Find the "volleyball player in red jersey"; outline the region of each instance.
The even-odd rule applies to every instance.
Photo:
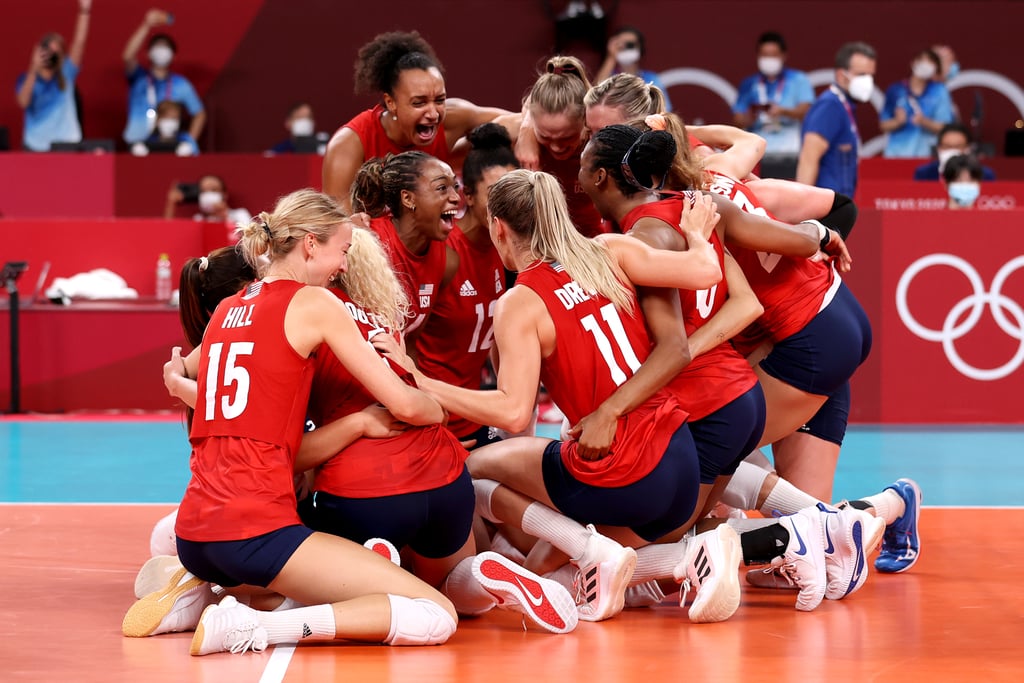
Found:
[[[351,187],[361,165],[369,159],[416,149],[448,162],[450,151],[458,140],[476,126],[496,119],[515,134],[522,115],[491,107],[480,107],[464,100],[448,100],[441,64],[430,45],[415,31],[410,33],[394,32],[380,34],[361,48],[355,66],[355,93],[379,92],[383,98],[381,103],[359,114],[337,131],[329,142],[323,164],[323,188],[346,209],[350,208]]]
[[[487,192],[497,179],[518,167],[508,134],[500,125],[490,123],[473,130],[467,137],[472,146],[464,162],[462,175],[466,212],[448,238],[447,245],[458,254],[458,268],[454,276],[437,297],[431,314],[415,341],[417,364],[427,376],[471,389],[480,389],[482,371],[491,352],[493,340],[493,313],[496,302],[505,290],[505,270],[491,240],[487,227]],[[491,428],[451,414],[447,427],[460,439],[480,446],[498,438]]]
[[[501,360],[496,391],[473,391],[416,375],[422,387],[438,396],[450,411],[515,432],[530,419],[537,385],[541,379],[561,409],[575,421],[589,413],[639,368],[651,345],[630,282],[659,286],[708,287],[722,277],[713,250],[703,233],[710,233],[717,217],[706,200],[686,215],[688,225],[704,232],[687,232],[692,248],[687,252],[654,251],[630,237],[609,235],[591,241],[581,236],[569,220],[564,197],[555,178],[543,172],[512,171],[492,186],[488,199],[491,236],[507,268],[518,271],[517,285],[501,298],[495,312],[495,340]],[[576,442],[527,437],[510,439],[475,450],[467,461],[476,481],[479,514],[492,521],[508,523],[550,543],[570,557],[579,571],[580,619],[597,621],[615,615],[623,606],[623,595],[635,562],[635,552],[614,545],[580,522],[624,527],[615,531],[630,545],[642,546],[680,527],[695,513],[698,479],[696,453],[685,422],[686,414],[669,394],[662,392],[624,411],[609,455],[592,461],[582,457]],[[723,547],[738,543],[734,536],[723,538]]]
[[[382,242],[410,303],[410,317],[403,332],[408,338],[418,330],[429,316],[440,289],[451,280],[458,265],[458,254],[444,244],[455,227],[455,215],[459,200],[457,181],[449,165],[418,150],[379,159],[372,159],[361,166],[353,188],[353,202],[357,211],[367,212],[372,218],[370,227]]]
[[[456,611],[443,595],[376,554],[349,541],[309,530],[299,522],[292,476],[309,393],[314,351],[324,343],[396,418],[414,425],[441,422],[444,413],[435,401],[383,369],[376,353],[365,344],[343,304],[323,288],[332,274],[345,269],[352,224],[331,198],[305,189],[280,199],[273,214],[265,213],[241,230],[241,247],[254,268],[262,254],[270,257],[260,280],[217,306],[201,346],[183,359],[186,372],[197,377],[199,402],[190,436],[193,445],[192,476],[180,506],[176,529],[179,557],[189,573],[174,577],[162,595],[148,596],[129,611],[143,632],[146,621],[160,623],[181,596],[203,581],[219,584],[230,594],[223,601],[204,610],[189,651],[194,655],[264,649],[268,644],[340,638],[394,644],[428,644],[444,642],[456,630]],[[270,592],[310,606],[268,613],[244,606],[231,594],[264,596]]]
[[[693,411],[690,427],[696,441],[701,464],[701,515],[708,513],[739,464],[760,439],[765,422],[765,401],[757,379],[747,362],[727,342],[759,316],[761,308],[740,271],[725,253],[717,234],[712,237],[727,277],[708,292],[680,292],[682,314],[694,359],[669,386],[685,409]],[[633,127],[613,125],[596,132],[584,152],[580,180],[604,215],[617,221],[624,230],[658,248],[686,249],[686,243],[675,229],[687,197],[662,199],[657,192],[677,158],[673,136],[663,132],[642,133]],[[811,503],[810,510],[780,520],[770,528],[740,536],[747,564],[767,562],[786,568],[803,591],[797,608],[812,610],[826,594],[826,579],[835,584],[828,597],[845,597],[855,571],[859,545],[853,541],[853,530],[866,522],[855,513],[822,512]],[[743,214],[732,207],[725,207],[723,220],[734,229],[800,234],[785,225]],[[634,581],[663,578],[685,556],[680,548],[675,557],[659,548]],[[658,307],[647,316],[657,344],[647,363],[659,362],[658,349],[666,343],[661,332],[665,327],[653,319],[664,315]],[[622,385],[608,402],[621,401],[624,393],[649,395],[649,389],[632,379]],[[599,411],[572,430],[584,441],[597,418],[598,446],[602,445]],[[828,524],[833,538],[849,538],[847,545],[827,551],[822,541],[823,524]],[[699,186],[702,176],[698,167],[676,167],[677,174],[685,171],[690,179],[675,182]],[[730,284],[739,286],[740,298],[728,310],[724,307]],[[806,562],[800,538],[811,538],[812,552],[820,562]],[[700,586],[698,575],[690,581]]]
[[[554,56],[547,60],[544,68],[527,95],[524,104],[530,118],[517,141],[516,152],[525,168],[545,171],[558,179],[564,191],[571,221],[586,238],[608,232],[612,229],[600,216],[578,183],[579,158],[585,139],[585,124],[583,98],[591,86],[584,66],[578,58],[567,56]]]
[[[578,621],[574,601],[563,586],[538,576],[494,553],[477,554],[472,528],[475,499],[470,475],[465,466],[466,451],[455,436],[441,424],[412,426],[387,438],[350,440],[338,449],[330,439],[316,441],[317,430],[305,437],[296,462],[297,469],[316,468],[311,495],[300,504],[302,519],[310,528],[363,543],[382,537],[407,553],[412,572],[450,598],[460,614],[477,615],[497,606],[522,612],[540,627],[557,634],[572,631]],[[408,302],[382,248],[370,231],[355,229],[349,256],[349,268],[333,291],[350,312],[363,338],[380,345],[383,337],[395,341],[396,330],[404,321]],[[315,424],[330,424],[375,402],[373,395],[326,349],[317,353],[309,413]],[[403,368],[391,364],[390,369],[414,386],[414,380]]]

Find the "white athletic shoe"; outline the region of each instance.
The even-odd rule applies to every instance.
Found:
[[[268,646],[268,635],[266,630],[260,625],[256,611],[237,602],[234,597],[229,595],[218,604],[208,606],[202,614],[190,646],[190,655],[199,656],[219,652],[243,653],[247,651],[262,652]]]
[[[885,530],[885,521],[866,512],[849,507],[839,510],[818,502],[817,507],[819,511],[825,536],[825,554],[827,581],[826,598],[833,600],[843,599],[860,589],[868,577],[868,565],[867,556],[880,541]]]
[[[472,574],[483,587],[498,600],[497,607],[523,613],[537,625],[550,632],[559,634],[571,632],[576,628],[579,617],[575,602],[569,592],[555,581],[541,577],[495,552],[488,551],[478,554],[472,563]]]
[[[578,571],[575,581],[579,619],[586,621],[599,621],[613,617],[624,608],[624,594],[635,569],[637,557],[634,549],[623,546],[611,539],[598,533],[593,525],[587,525],[591,535],[580,558],[571,560]]]
[[[401,566],[401,559],[398,549],[389,541],[382,538],[370,538],[362,545],[372,551],[391,561],[395,565]]]
[[[176,508],[174,511],[159,520],[155,525],[151,533],[150,544],[150,552],[151,556],[167,555],[177,555],[175,527],[178,510]]]
[[[656,579],[638,584],[629,586],[625,592],[625,607],[635,608],[644,607],[651,607],[659,604],[665,600],[666,596]]]
[[[136,577],[134,585],[135,598],[140,599],[166,586],[176,572],[183,567],[177,555],[159,555],[150,558],[142,567]]]
[[[673,574],[677,581],[681,581],[680,596],[680,606],[684,607],[688,593],[692,588],[696,593],[689,610],[689,618],[694,623],[722,622],[734,614],[740,603],[741,594],[738,576],[738,569],[742,556],[742,551],[738,533],[726,524],[721,524],[714,529],[686,539],[687,547],[683,560],[675,567]]]
[[[819,605],[824,597],[827,585],[823,522],[820,512],[815,505],[791,515],[780,517],[779,521],[789,533],[790,538],[784,553],[772,561],[771,567],[778,568],[782,576],[793,583],[799,590],[795,608],[802,611],[812,611]]]
[[[186,631],[196,628],[204,609],[216,599],[209,584],[189,573],[183,567],[174,573],[163,588],[153,592],[138,600],[127,612],[122,622],[122,633],[128,637],[142,637],[164,633]]]

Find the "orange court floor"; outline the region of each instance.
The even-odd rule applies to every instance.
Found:
[[[343,643],[272,647],[262,654],[188,656],[189,634],[171,634],[133,640],[120,635],[121,617],[132,603],[134,574],[148,556],[148,539],[153,523],[173,508],[166,505],[94,505],[2,504],[0,512],[0,681],[264,682],[333,681],[537,681],[827,681],[1024,681],[1024,596],[1019,586],[1024,572],[1024,508],[924,508],[921,518],[922,552],[918,565],[903,575],[881,575],[874,572],[860,592],[840,602],[826,601],[812,614],[794,610],[795,593],[745,587],[741,607],[728,622],[692,625],[673,596],[655,608],[629,609],[606,623],[581,623],[575,632],[560,636],[524,629],[519,615],[500,611],[461,621],[456,635],[443,646],[408,648]]]

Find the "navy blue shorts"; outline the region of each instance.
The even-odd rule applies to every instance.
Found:
[[[480,427],[469,435],[458,437],[460,441],[468,441],[472,440],[476,443],[467,449],[471,451],[484,446],[504,440],[498,434],[495,428],[484,425]]]
[[[658,464],[649,474],[637,481],[622,487],[609,488],[592,486],[578,481],[565,468],[560,455],[561,441],[553,441],[545,449],[542,464],[545,487],[550,498],[560,512],[581,523],[588,524],[628,527],[643,539],[652,542],[683,526],[693,513],[698,499],[700,471],[696,447],[688,426],[684,423],[673,435],[664,454]]]
[[[702,484],[712,484],[718,476],[730,476],[734,474],[739,464],[758,444],[763,433],[766,417],[766,403],[761,385],[757,383],[746,392],[718,410],[698,420],[688,422],[696,445],[700,466],[700,480]]]
[[[202,580],[225,587],[244,585],[267,587],[275,578],[300,545],[314,532],[303,525],[292,525],[253,538],[235,541],[197,542],[177,538],[177,548],[179,559],[187,570]]]
[[[847,426],[851,402],[850,385],[848,381],[831,394],[815,415],[796,431],[810,434],[824,440],[842,446]]]
[[[299,511],[304,523],[315,530],[340,536],[361,544],[373,537],[385,538],[400,549],[407,546],[425,558],[443,558],[451,556],[463,547],[470,536],[475,506],[475,495],[469,470],[464,467],[462,474],[450,484],[430,490],[375,498],[358,498],[338,497],[318,490],[300,504]]]
[[[767,374],[805,392],[829,396],[851,378],[857,368],[867,357],[871,347],[872,337],[870,323],[861,306],[844,283],[839,286],[834,298],[826,308],[818,313],[802,330],[777,343],[767,357],[759,365]]]

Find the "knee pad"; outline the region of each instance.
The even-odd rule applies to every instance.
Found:
[[[473,479],[473,484],[475,495],[475,514],[486,520],[497,523],[503,521],[496,518],[491,508],[491,497],[500,484],[496,481],[487,479]]]
[[[446,642],[456,631],[457,623],[446,610],[433,601],[423,598],[412,599],[402,596],[388,594],[391,610],[391,626],[385,643],[394,646],[436,645]]]

